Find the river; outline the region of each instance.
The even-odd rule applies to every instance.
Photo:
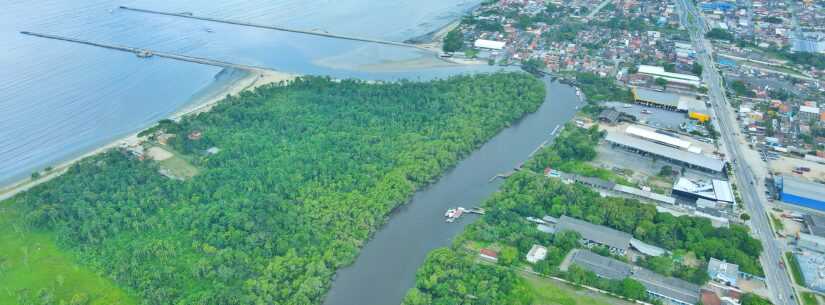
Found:
[[[220,74],[218,68],[157,58],[138,59],[133,54],[21,35],[19,31],[31,31],[222,60],[242,64],[263,66],[285,72],[378,80],[407,79],[422,80],[468,72],[493,71],[498,68],[483,66],[463,66],[375,72],[361,67],[395,61],[413,60],[428,55],[410,49],[317,37],[165,16],[151,15],[120,10],[119,5],[175,12],[191,12],[197,15],[357,36],[400,41],[425,34],[451,22],[478,4],[481,0],[402,0],[382,1],[360,0],[238,0],[216,1],[182,0],[5,0],[0,11],[0,105],[0,186],[19,180],[33,172],[75,157],[141,129],[185,107],[192,101],[233,79],[232,73]]]
[[[551,138],[553,130],[569,121],[574,115],[580,103],[574,89],[567,85],[546,81],[547,98],[539,110],[507,128],[461,162],[433,185],[416,193],[410,203],[398,209],[391,215],[388,223],[377,232],[361,251],[359,256],[353,265],[339,270],[325,301],[324,305],[387,305],[400,304],[407,290],[414,286],[416,269],[422,265],[428,253],[434,249],[450,245],[453,238],[478,216],[465,217],[454,223],[445,223],[444,212],[449,208],[458,206],[469,207],[479,206],[500,187],[502,181],[488,182],[492,176],[509,171],[522,162],[542,143]]]

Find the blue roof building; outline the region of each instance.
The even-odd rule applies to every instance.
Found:
[[[702,10],[707,11],[719,10],[724,11],[730,11],[736,8],[735,4],[724,2],[720,2],[716,2],[702,3],[701,6]]]
[[[720,66],[732,68],[736,68],[738,66],[737,65],[736,61],[730,59],[724,58],[719,58],[717,61],[717,62]]]
[[[825,185],[804,180],[791,176],[783,176],[776,178],[775,182],[778,192],[780,200],[786,203],[823,211],[825,211]]]

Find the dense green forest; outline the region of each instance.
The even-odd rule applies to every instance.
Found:
[[[184,182],[160,176],[156,162],[140,162],[116,150],[78,162],[64,175],[11,200],[10,207],[30,229],[52,232],[63,250],[74,254],[83,265],[108,276],[116,283],[136,293],[147,304],[319,304],[336,269],[352,262],[360,247],[391,210],[407,201],[415,190],[433,181],[444,171],[522,115],[536,110],[543,101],[545,92],[542,82],[524,73],[503,73],[487,75],[463,76],[428,82],[369,83],[352,80],[337,81],[319,77],[300,78],[289,84],[270,85],[225,100],[209,112],[162,124],[157,128],[178,135],[168,143],[174,150],[189,155],[200,174]],[[221,148],[215,155],[203,153],[209,147]],[[186,137],[197,130],[203,137]]]
[[[528,293],[524,280],[518,277],[515,272],[507,268],[495,265],[476,263],[475,254],[454,251],[447,248],[441,248],[431,252],[423,266],[416,273],[416,286],[408,291],[402,305],[419,305],[488,304],[528,305],[533,303],[533,296]]]

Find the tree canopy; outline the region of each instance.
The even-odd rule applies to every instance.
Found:
[[[53,233],[65,250],[75,253],[80,261],[140,295],[147,304],[319,304],[336,269],[352,262],[360,247],[393,208],[405,203],[416,188],[424,186],[513,121],[537,109],[544,99],[545,89],[540,81],[522,72],[464,76],[426,82],[370,83],[352,80],[338,81],[320,77],[300,78],[288,84],[271,85],[224,100],[211,111],[186,118],[179,122],[163,121],[159,128],[176,135],[168,146],[189,156],[201,174],[183,182],[159,175],[157,162],[135,160],[117,150],[89,158],[72,166],[66,174],[14,198],[12,206],[31,228]],[[215,146],[222,150],[215,155],[203,154],[204,149]],[[186,136],[197,130],[203,135],[195,139]]]

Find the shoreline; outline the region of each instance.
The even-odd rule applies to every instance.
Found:
[[[283,72],[259,70],[255,71],[242,71],[247,74],[238,79],[221,84],[218,76],[228,70],[222,70],[216,75],[216,79],[201,91],[217,86],[223,87],[216,90],[212,93],[198,98],[197,93],[178,110],[164,117],[173,120],[179,120],[185,116],[208,112],[228,95],[235,95],[248,90],[253,90],[264,85],[292,80],[300,75]],[[102,153],[126,143],[136,143],[141,140],[137,135],[142,131],[155,125],[157,123],[152,123],[124,136],[119,137],[92,150],[54,165],[50,171],[41,170],[37,171],[42,175],[34,181],[29,177],[0,186],[0,204],[16,195],[62,175],[73,165],[82,160]]]

